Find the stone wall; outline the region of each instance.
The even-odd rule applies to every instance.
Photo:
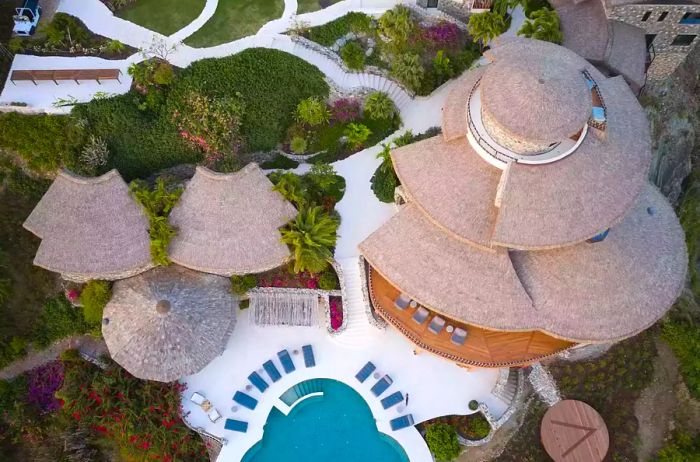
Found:
[[[536,143],[517,138],[501,127],[501,125],[485,109],[482,104],[481,116],[484,127],[490,136],[500,145],[513,152],[524,155],[532,155],[542,153],[550,148],[549,144]]]
[[[449,0],[439,0],[437,8],[441,11],[462,21],[466,23],[468,21],[471,10],[471,1]]]

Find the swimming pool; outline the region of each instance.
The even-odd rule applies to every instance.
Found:
[[[370,408],[361,396],[349,386],[337,381],[328,379],[315,379],[297,384],[289,390],[295,389],[299,399],[289,414],[285,415],[274,407],[268,417],[264,430],[263,439],[250,449],[243,458],[241,462],[369,462],[373,461],[392,462],[409,462],[407,455],[398,443],[390,437],[378,431]],[[312,393],[322,391],[323,397],[315,396],[301,400],[311,389]],[[288,391],[283,401],[288,402],[295,392]]]

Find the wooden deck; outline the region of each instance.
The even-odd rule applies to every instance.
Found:
[[[457,345],[451,342],[451,334],[444,329],[438,334],[431,333],[427,328],[434,315],[433,311],[423,324],[416,323],[412,318],[416,308],[398,309],[393,302],[401,292],[370,267],[368,282],[373,305],[378,314],[420,348],[459,363],[481,367],[504,367],[524,365],[561,351],[573,345],[573,343],[555,338],[538,331],[518,332],[503,332],[479,328],[441,315],[447,322],[446,326],[460,327],[468,332],[465,345]]]

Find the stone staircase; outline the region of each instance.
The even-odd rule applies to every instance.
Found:
[[[343,301],[347,317],[347,325],[344,331],[338,335],[332,337],[337,344],[353,348],[359,348],[364,347],[378,334],[379,330],[370,324],[367,311],[367,306],[363,295],[362,280],[360,270],[359,257],[350,257],[338,260],[343,272],[343,280],[345,297]]]
[[[497,384],[492,391],[494,395],[504,402],[509,405],[513,402],[517,394],[519,375],[518,369],[514,368],[502,369],[501,372],[502,375]]]

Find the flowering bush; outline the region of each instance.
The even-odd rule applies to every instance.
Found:
[[[443,21],[435,25],[429,27],[423,30],[423,39],[428,42],[429,46],[435,49],[441,49],[448,48],[454,50],[458,48],[462,45],[463,41],[462,33],[455,23]]]
[[[358,100],[353,98],[343,98],[335,101],[331,107],[331,116],[333,121],[344,123],[351,122],[359,119],[361,114],[360,111],[360,105]]]
[[[342,299],[338,297],[330,297],[329,304],[330,302],[330,315],[331,327],[334,331],[338,331],[342,325],[343,321],[343,316]]]
[[[62,386],[64,378],[64,370],[61,362],[56,361],[32,370],[28,374],[28,389],[27,402],[35,405],[39,409],[41,413],[49,413],[60,408],[63,403],[53,395]]]
[[[299,288],[318,289],[318,275],[307,272],[293,273],[287,270],[287,268],[279,268],[263,274],[258,277],[258,287],[265,287]]]

